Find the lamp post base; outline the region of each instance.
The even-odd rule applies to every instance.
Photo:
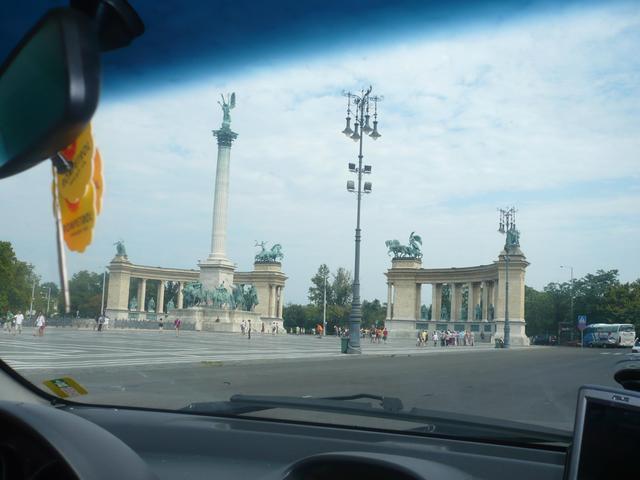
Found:
[[[360,346],[354,347],[349,343],[348,347],[347,348],[346,354],[362,354],[362,351]]]

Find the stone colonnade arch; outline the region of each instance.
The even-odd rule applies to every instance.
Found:
[[[128,320],[133,316],[138,320],[146,320],[155,315],[166,314],[170,316],[172,312],[164,312],[164,294],[166,282],[171,281],[179,284],[175,306],[176,310],[183,309],[183,288],[186,283],[200,281],[200,270],[156,267],[132,264],[126,255],[116,255],[108,266],[109,277],[106,310],[106,314],[114,320]],[[281,327],[283,314],[284,298],[284,288],[287,277],[281,270],[281,264],[277,262],[267,263],[255,262],[253,272],[233,272],[233,284],[253,284],[256,288],[259,303],[255,306],[255,311],[263,321],[271,323],[275,320]],[[155,300],[156,304],[154,312],[148,312],[145,300],[147,284],[150,281],[159,281]],[[134,311],[129,309],[130,298],[129,294],[132,279],[137,279],[138,284],[137,297],[137,307]]]
[[[504,338],[505,305],[506,253],[503,249],[496,262],[486,265],[456,268],[422,268],[422,260],[414,258],[393,258],[391,267],[386,273],[388,290],[386,324],[392,337],[415,336],[417,331],[426,329],[431,333],[437,330],[469,330],[477,336],[482,335],[489,341],[497,337]],[[509,303],[510,339],[512,345],[529,345],[525,332],[524,303],[525,269],[529,264],[521,250],[517,247],[512,249],[509,255]],[[421,319],[420,311],[422,303],[421,288],[423,284],[432,284],[431,320]],[[450,290],[450,314],[443,318],[442,293],[443,285],[448,285]],[[465,318],[462,318],[462,297],[465,286],[468,290],[468,306]]]

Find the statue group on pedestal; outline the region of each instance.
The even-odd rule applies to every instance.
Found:
[[[396,239],[385,241],[385,244],[388,249],[388,254],[394,258],[415,258],[419,259],[423,256],[421,251],[422,241],[421,237],[412,232],[409,237],[409,245],[403,245]]]
[[[255,263],[274,263],[279,261],[283,259],[282,245],[278,244],[274,244],[269,251],[264,246],[268,243],[264,241],[260,242],[255,241],[255,246],[261,248],[261,251],[255,255]]]
[[[185,285],[183,291],[183,298],[184,308],[199,306],[209,306],[214,308],[223,309],[252,311],[258,303],[257,292],[254,285],[232,285],[230,293],[224,283],[212,290],[206,290],[200,282],[193,282]]]
[[[506,236],[505,249],[508,253],[513,247],[519,247],[520,245],[519,241],[520,233],[514,226],[507,231]]]
[[[127,256],[125,247],[124,242],[123,240],[119,240],[113,244],[116,246],[116,256],[121,256],[125,257]]]

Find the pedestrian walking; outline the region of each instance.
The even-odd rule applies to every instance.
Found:
[[[98,332],[101,332],[103,328],[104,322],[104,317],[102,314],[99,316],[98,325]]]
[[[37,329],[37,336],[43,337],[45,328],[46,324],[46,321],[44,315],[40,312],[36,319],[36,323],[35,325]],[[35,337],[36,333],[34,333]]]
[[[261,334],[264,334],[265,332],[265,327],[264,320],[261,324]]]
[[[24,320],[24,316],[21,311],[18,311],[18,312],[15,318],[15,327],[14,334],[17,333],[21,334],[22,332],[22,325]]]
[[[383,330],[383,342],[386,344],[387,339],[388,335],[388,331],[386,327],[386,325]]]
[[[246,329],[245,320],[242,320],[240,327],[241,329],[241,334],[244,335],[245,335]]]
[[[103,324],[103,329],[106,330],[109,328],[109,323],[110,319],[109,318],[106,314],[102,317],[104,317]]]
[[[251,321],[249,318],[248,322],[247,331],[249,341],[251,338],[251,329],[252,329],[251,325]]]
[[[181,320],[178,318],[176,318],[174,322],[174,326],[176,334],[176,336],[179,336],[179,334],[181,326]]]
[[[164,320],[162,316],[161,316],[159,320],[159,331],[162,332],[163,330],[164,324]]]

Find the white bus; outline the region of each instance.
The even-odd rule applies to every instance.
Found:
[[[636,335],[634,325],[630,324],[592,324],[587,326],[583,333],[583,345],[594,347],[598,346],[603,347],[633,347]]]

